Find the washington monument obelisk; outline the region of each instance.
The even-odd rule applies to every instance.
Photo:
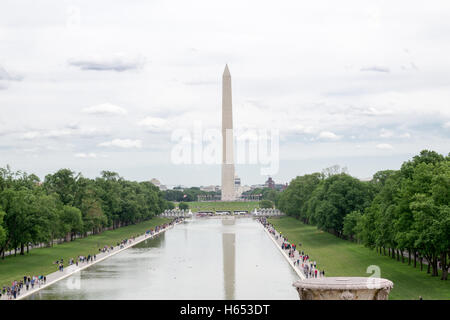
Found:
[[[236,197],[234,183],[234,176],[235,172],[234,161],[233,134],[232,104],[231,81],[231,77],[227,64],[223,73],[222,86],[222,147],[222,178],[221,201],[233,201]]]

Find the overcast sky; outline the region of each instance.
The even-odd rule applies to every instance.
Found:
[[[418,1],[241,1],[200,1],[138,0],[122,1],[2,0],[0,4],[0,165],[44,176],[61,168],[70,168],[88,177],[96,177],[101,170],[112,170],[129,179],[141,181],[156,177],[164,184],[201,185],[220,184],[220,165],[176,165],[171,162],[172,132],[178,128],[191,130],[195,121],[199,121],[206,127],[221,128],[221,79],[224,66],[228,63],[232,78],[234,123],[236,129],[276,128],[280,130],[280,171],[273,177],[276,182],[287,182],[298,175],[314,172],[335,164],[348,167],[349,173],[360,178],[370,177],[378,170],[399,168],[401,163],[424,149],[431,149],[447,155],[450,149],[450,2],[446,0],[428,2]],[[264,183],[267,177],[260,174],[259,165],[246,165],[235,169],[244,184]]]

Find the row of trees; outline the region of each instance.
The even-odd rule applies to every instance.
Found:
[[[4,252],[12,249],[21,248],[20,253],[24,255],[24,247],[28,248],[28,244],[43,243],[52,244],[54,239],[64,239],[69,242],[77,236],[85,236],[89,233],[99,233],[106,229],[112,229],[146,220],[168,208],[168,203],[163,197],[158,188],[149,182],[141,182],[127,181],[114,172],[102,171],[101,176],[95,179],[86,178],[68,169],[62,169],[53,174],[47,175],[42,183],[36,175],[20,172],[12,172],[9,167],[0,168],[0,255],[4,256]]]
[[[179,189],[175,188],[171,190],[167,190],[163,191],[163,195],[165,200],[170,201],[180,202],[185,201],[190,202],[194,201],[198,201],[198,196],[201,195],[207,195],[211,196],[220,195],[220,192],[211,192],[203,191],[198,187],[190,187],[192,188],[183,189]]]
[[[304,223],[317,225],[321,229],[347,239],[357,241],[377,250],[380,254],[388,255],[403,262],[407,255],[409,265],[413,261],[415,267],[418,258],[421,263],[423,258],[428,262],[428,272],[437,277],[439,270],[438,261],[442,270],[442,279],[447,279],[450,260],[450,156],[444,156],[432,151],[425,150],[411,160],[403,163],[400,170],[387,170],[377,172],[370,181],[361,181],[334,167],[323,172],[305,175],[293,179],[287,189],[282,193],[278,202],[278,207],[287,214],[301,219]]]
[[[198,201],[198,196],[200,195],[204,196],[205,195],[212,197],[216,196],[220,196],[221,192],[205,191],[202,190],[198,187],[194,187],[183,189],[175,187],[175,188],[171,190],[167,190],[163,191],[163,195],[165,200],[179,202],[185,201],[186,202]],[[257,188],[244,192],[243,195],[261,195],[261,200],[269,200],[274,203],[277,203],[280,193],[280,191],[265,187],[263,188]]]
[[[268,200],[276,204],[278,201],[281,192],[275,189],[267,188],[269,187],[266,187],[262,188],[255,188],[255,189],[244,192],[243,195],[261,195],[261,200]]]

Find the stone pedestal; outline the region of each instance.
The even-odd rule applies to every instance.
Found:
[[[387,279],[367,277],[325,277],[323,278],[312,278],[303,280],[299,280],[293,283],[299,295],[300,300],[387,300],[391,289],[393,288],[393,283]]]

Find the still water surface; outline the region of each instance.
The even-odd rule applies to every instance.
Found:
[[[178,225],[153,239],[149,239],[137,245],[54,284],[32,295],[28,299],[206,299],[299,299],[291,283],[299,279],[259,223],[251,218],[221,219],[210,219],[204,218],[190,220]]]

